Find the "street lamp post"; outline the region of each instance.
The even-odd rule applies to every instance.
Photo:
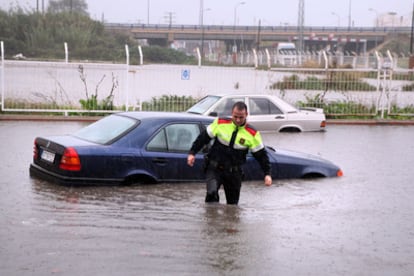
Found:
[[[395,20],[395,16],[398,14],[395,12],[388,12],[388,16],[389,15],[392,17],[391,20],[392,27],[394,27]]]
[[[235,5],[234,10],[234,28],[237,24],[237,10],[238,6],[246,4],[246,2],[242,1],[243,2],[239,2]]]
[[[203,61],[204,57],[204,12],[212,10],[209,8],[206,9],[202,9],[201,11],[200,22],[202,34],[201,39],[201,58]]]
[[[376,14],[375,27],[379,27],[379,17],[378,13],[375,9],[371,8],[368,9],[368,10],[375,13]]]
[[[340,26],[340,17],[337,13],[333,12],[332,11],[332,15],[338,16],[337,17],[337,24],[339,28]]]
[[[241,5],[247,4],[245,3],[247,2],[241,1],[236,4],[234,8],[234,30],[236,29],[237,21],[237,8]],[[236,62],[237,56],[236,58],[237,52],[237,47],[236,38],[234,39],[233,52],[233,63],[236,64]]]
[[[371,8],[367,9],[372,12],[375,12],[376,16],[375,27],[378,28],[379,26],[379,17],[378,13],[375,9]],[[379,37],[375,36],[375,48],[377,48],[378,44],[378,38]]]

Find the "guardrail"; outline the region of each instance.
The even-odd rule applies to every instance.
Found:
[[[110,29],[131,29],[152,30],[156,31],[163,30],[175,30],[179,31],[184,30],[198,31],[205,30],[232,31],[248,31],[257,32],[259,26],[250,26],[246,25],[244,26],[236,25],[238,26],[226,25],[199,25],[153,24],[148,24],[108,23],[104,23],[105,28]],[[411,34],[411,27],[407,26],[400,26],[368,27],[337,27],[315,26],[303,26],[303,32],[308,33],[359,33],[390,33]],[[268,26],[260,26],[260,31],[279,32],[285,32],[294,33],[298,32],[298,26]]]

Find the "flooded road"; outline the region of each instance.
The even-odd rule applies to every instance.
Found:
[[[65,134],[82,127],[85,123],[69,122],[0,122],[0,196],[0,275],[250,275],[412,275],[414,268],[414,183],[414,130],[412,126],[351,126],[329,125],[326,133],[263,134],[265,142],[276,147],[297,150],[319,155],[341,166],[345,177],[313,180],[277,180],[272,187],[265,187],[262,182],[243,183],[239,206],[204,205],[204,184],[163,184],[125,187],[64,187],[29,178],[29,172],[34,138],[39,135]]]

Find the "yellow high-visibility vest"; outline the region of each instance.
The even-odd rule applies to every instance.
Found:
[[[237,126],[231,119],[223,118],[216,118],[207,128],[208,135],[212,138],[216,138],[221,144],[229,146],[233,132],[238,130],[236,138],[234,142],[233,148],[239,150],[250,150],[254,153],[264,148],[261,136],[259,131],[258,131],[248,124],[241,126]]]

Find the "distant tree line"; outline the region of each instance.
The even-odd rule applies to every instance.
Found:
[[[91,60],[115,62],[125,62],[125,44],[129,44],[130,52],[130,59],[131,65],[138,62],[137,42],[131,39],[128,35],[106,31],[103,24],[99,21],[91,19],[87,10],[88,6],[85,0],[50,0],[48,8],[44,13],[37,10],[25,10],[18,6],[12,7],[7,11],[0,9],[0,41],[4,41],[6,59],[20,53],[27,58],[46,59],[63,59],[65,54],[64,49],[64,42],[68,44],[70,60]],[[168,48],[156,47],[143,47],[144,62],[185,63],[194,63],[193,58],[188,57],[183,53]]]

